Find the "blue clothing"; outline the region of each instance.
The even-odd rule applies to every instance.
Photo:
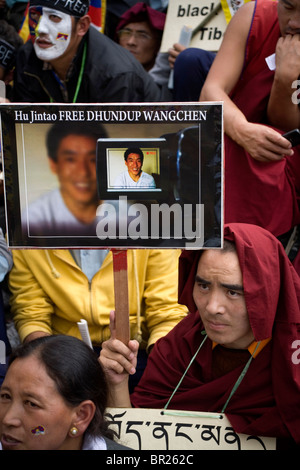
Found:
[[[94,249],[96,250],[91,249],[85,250],[81,249],[75,250],[70,250],[73,257],[78,265],[88,278],[90,282],[94,276],[99,270],[101,267],[103,262],[109,251],[104,249]]]
[[[0,289],[0,387],[5,377],[7,368],[8,358],[11,352],[11,347],[7,335],[6,325],[5,320],[4,309],[2,293]]]
[[[6,372],[8,356],[11,352],[11,348],[7,334],[3,298],[1,288],[0,290],[0,386],[2,383]],[[0,283],[12,267],[13,264],[11,252],[8,250],[7,246],[6,241],[3,235],[2,229],[0,229]]]
[[[187,48],[179,54],[175,62],[174,69],[174,89],[173,91],[174,101],[198,101],[199,99],[202,88],[208,73],[216,55],[216,53],[196,48]]]

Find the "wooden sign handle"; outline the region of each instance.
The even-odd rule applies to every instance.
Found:
[[[128,288],[127,261],[127,250],[112,250],[113,260],[114,281],[115,303],[115,315],[116,337],[117,338],[127,345],[130,338],[129,313]]]

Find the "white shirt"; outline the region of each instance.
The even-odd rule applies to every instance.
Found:
[[[22,220],[23,230],[26,230],[29,236],[52,236],[58,235],[65,236],[70,235],[78,236],[80,235],[85,236],[89,235],[94,236],[96,235],[96,213],[95,216],[95,220],[89,224],[85,224],[79,221],[70,211],[65,204],[59,189],[56,189],[43,195],[38,199],[30,204],[22,215]],[[28,225],[26,222],[28,219]]]
[[[144,172],[142,172],[140,177],[138,181],[134,181],[129,174],[130,173],[126,170],[117,176],[114,182],[114,187],[127,188],[134,188],[132,187],[141,188],[156,188],[156,186],[154,178],[150,175]]]

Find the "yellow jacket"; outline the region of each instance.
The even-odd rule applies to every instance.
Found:
[[[112,252],[108,253],[100,269],[90,282],[78,266],[68,250],[29,250],[13,250],[14,265],[9,276],[9,285],[11,292],[11,308],[17,330],[22,341],[33,331],[42,331],[51,334],[67,334],[81,338],[77,322],[84,318],[87,322],[93,345],[98,345],[110,337],[109,322],[109,314],[114,308],[114,290]],[[171,330],[187,313],[187,308],[177,303],[178,279],[178,262],[179,250],[138,249],[140,250],[127,250],[129,302],[131,337],[141,340],[141,348],[147,348]]]

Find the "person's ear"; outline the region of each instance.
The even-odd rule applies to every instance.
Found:
[[[77,437],[82,436],[88,427],[94,416],[96,409],[94,402],[90,400],[86,400],[76,407],[74,415],[72,422],[72,426],[69,431],[70,437]]]
[[[89,15],[85,15],[79,19],[77,25],[76,24],[76,29],[78,36],[84,36],[87,32],[91,24],[91,19]]]

